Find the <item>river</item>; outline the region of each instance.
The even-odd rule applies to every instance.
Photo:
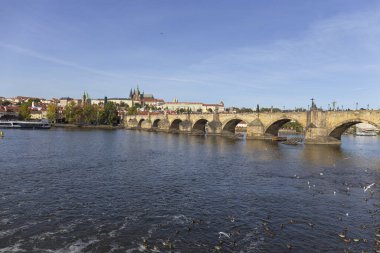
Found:
[[[52,129],[39,131],[27,130],[5,130],[5,136],[0,141],[0,252],[290,252],[374,252],[379,249],[380,232],[380,137],[343,136],[342,146],[308,145],[290,146],[268,141],[235,140],[219,137],[205,137],[121,130],[78,130]],[[365,192],[363,187],[376,183]]]

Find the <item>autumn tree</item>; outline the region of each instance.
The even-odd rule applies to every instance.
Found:
[[[74,111],[76,106],[74,102],[72,100],[70,103],[66,105],[64,112],[64,114],[66,121],[67,122],[71,124],[75,123],[75,111]]]
[[[23,103],[20,107],[19,111],[19,115],[20,119],[25,120],[26,120],[30,119],[31,115],[31,110],[28,104],[27,103]]]
[[[49,121],[50,122],[55,122],[57,117],[58,112],[57,105],[52,103],[48,105],[47,110],[47,118]]]

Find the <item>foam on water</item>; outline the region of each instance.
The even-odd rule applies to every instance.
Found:
[[[19,252],[27,252],[27,251],[21,248],[21,243],[17,243],[11,246],[0,249],[0,253],[4,253]]]

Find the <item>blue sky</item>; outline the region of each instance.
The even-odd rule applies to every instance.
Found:
[[[380,108],[380,2],[373,0],[330,0],[326,1],[304,0],[253,0],[241,1],[205,0],[140,1],[125,0],[32,0],[0,0],[0,96],[14,96],[19,95],[51,98],[64,96],[79,97],[85,90],[93,97],[125,97],[129,95],[129,90],[138,84],[146,92],[169,101],[176,97],[181,101],[224,102],[228,106],[256,107],[256,105],[292,108],[300,106],[307,107],[312,97],[324,108],[335,99],[339,106],[354,108],[357,101],[361,107]]]

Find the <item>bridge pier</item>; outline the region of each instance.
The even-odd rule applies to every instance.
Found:
[[[136,118],[131,118],[133,119],[130,119],[126,121],[125,121],[124,125],[126,129],[137,129],[138,123],[139,123]]]
[[[187,120],[183,121],[179,124],[179,132],[182,133],[191,133],[192,131],[192,125],[191,121]]]
[[[160,120],[158,124],[158,126],[156,130],[157,131],[162,132],[166,132],[168,133],[170,129],[170,123],[168,119],[162,119],[164,120]]]
[[[265,134],[265,129],[264,125],[259,118],[258,118],[253,121],[247,124],[247,132],[246,139],[250,139],[265,140],[272,139],[273,136],[268,136],[270,135]]]
[[[329,131],[326,125],[327,120],[326,119],[326,112],[314,110],[310,110],[312,111],[307,112],[307,127],[306,127],[304,143],[307,144],[328,144],[337,145],[341,144],[341,140],[329,136]]]
[[[210,122],[209,121],[207,131],[207,135],[221,135],[222,133],[222,123],[218,120],[214,120]]]
[[[151,123],[150,119],[146,120],[144,120],[141,124],[141,129],[146,130],[148,130],[152,128],[152,121]]]
[[[328,135],[328,129],[324,127],[319,127],[311,126],[306,129],[304,143],[307,144],[322,144],[337,145],[341,144],[341,140],[332,137]]]

